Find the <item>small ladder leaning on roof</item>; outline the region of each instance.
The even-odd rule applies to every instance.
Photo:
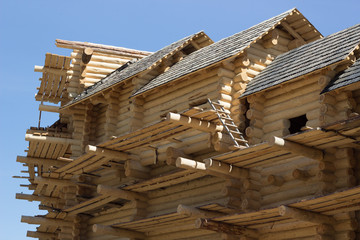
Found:
[[[213,110],[215,110],[216,113],[220,121],[223,125],[225,129],[235,144],[235,147],[240,148],[246,146],[244,147],[249,147],[247,140],[244,139],[243,135],[239,130],[237,126],[234,123],[232,119],[228,113],[223,107],[221,104],[213,102],[209,99],[208,100],[208,101]]]

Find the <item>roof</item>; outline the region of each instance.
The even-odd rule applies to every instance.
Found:
[[[283,19],[296,9],[295,8],[269,19],[250,28],[212,44],[192,53],[174,65],[167,71],[150,81],[150,82],[133,94],[133,96],[140,94],[159,86],[201,69],[238,54],[253,42],[268,32],[271,28],[275,26]]]
[[[357,59],[357,61],[347,69],[331,81],[322,92],[323,93],[329,92],[337,89],[360,81],[360,59]]]
[[[343,60],[354,50],[356,46],[360,44],[360,24],[357,25],[315,41],[285,53],[276,57],[274,61],[269,65],[249,83],[242,97],[261,91],[285,82],[307,74]]]
[[[166,56],[170,54],[180,47],[189,40],[200,34],[205,34],[202,32],[198,32],[198,33],[191,35],[169,45],[156,52],[122,68],[122,66],[118,69],[111,73],[100,81],[86,89],[80,94],[67,104],[63,107],[66,107],[78,102],[114,85],[140,73],[146,70],[155,64],[160,60]]]

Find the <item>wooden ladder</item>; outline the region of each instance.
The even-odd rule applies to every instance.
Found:
[[[214,102],[212,102],[208,97],[208,101],[213,110],[215,110],[216,113],[220,121],[223,125],[225,129],[233,141],[236,147],[243,147],[241,146],[249,147],[247,140],[245,140],[243,135],[239,130],[228,113],[221,104]]]

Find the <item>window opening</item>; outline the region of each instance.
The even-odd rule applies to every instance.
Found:
[[[302,115],[297,117],[289,119],[290,123],[289,131],[291,135],[295,133],[300,132],[302,127],[306,126],[306,124],[307,120],[306,115]]]

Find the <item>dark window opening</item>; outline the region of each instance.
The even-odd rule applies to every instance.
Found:
[[[306,115],[302,115],[297,117],[289,119],[290,123],[289,131],[291,135],[292,134],[302,131],[301,130],[301,128],[305,126],[307,121]]]

